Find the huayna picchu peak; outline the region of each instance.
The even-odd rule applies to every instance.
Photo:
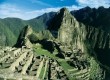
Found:
[[[20,79],[25,80],[109,80],[110,78],[110,60],[109,62],[110,54],[110,33],[104,29],[102,28],[105,26],[102,22],[103,25],[97,26],[98,23],[94,21],[96,17],[101,21],[100,14],[103,14],[100,12],[98,14],[98,11],[104,11],[104,12],[109,9],[102,8],[94,9],[96,8],[91,9],[90,7],[86,7],[86,8],[70,12],[67,8],[63,8],[58,11],[59,12],[53,13],[47,13],[34,19],[22,22],[24,24],[20,24],[21,28],[18,28],[19,35],[16,37],[18,37],[13,44],[13,47],[7,47],[9,46],[2,47],[1,45],[0,50],[0,79],[11,80],[16,80]],[[43,24],[39,24],[39,22],[43,22]],[[8,30],[12,29],[14,28],[10,28]],[[12,35],[12,39],[14,38]],[[102,15],[105,16],[107,15]]]

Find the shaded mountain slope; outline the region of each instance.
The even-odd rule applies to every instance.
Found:
[[[94,8],[87,7],[83,8],[79,10],[73,11],[71,12],[75,17],[78,21],[84,23],[86,25],[92,26],[98,28],[100,28],[108,32],[110,32],[110,26],[109,28],[110,24],[110,14],[109,16],[110,12],[110,8],[99,7],[98,9]]]

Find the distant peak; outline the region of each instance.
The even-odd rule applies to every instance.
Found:
[[[30,25],[27,25],[26,24],[25,29],[31,28]]]
[[[59,13],[64,14],[65,13],[69,13],[69,10],[68,9],[64,7],[65,8],[61,8],[59,12]]]
[[[65,8],[61,8],[60,11],[66,12],[64,11],[70,11],[68,9],[64,7]]]
[[[26,25],[23,30],[26,32],[32,31],[32,27],[30,25]]]

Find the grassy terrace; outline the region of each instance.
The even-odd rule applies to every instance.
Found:
[[[68,76],[69,76],[69,80],[76,80],[71,76],[70,75],[69,73],[70,73],[69,69],[70,70],[74,69],[74,67],[70,66],[65,59],[60,59],[62,58],[57,57],[53,54],[46,50],[41,48],[41,46],[36,46],[35,45],[34,50],[36,53],[36,55],[44,55],[56,60],[57,60],[64,70],[67,75]],[[41,73],[45,72],[44,71],[43,69]],[[41,74],[40,77],[42,76]]]
[[[53,54],[52,54],[48,51],[44,49],[40,48],[34,48],[34,50],[38,56],[40,55],[44,55],[49,57],[53,59],[58,59],[58,57],[57,57]]]
[[[42,67],[42,68],[39,78],[42,79],[45,69],[45,67]]]

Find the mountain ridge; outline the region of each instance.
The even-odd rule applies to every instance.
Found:
[[[4,35],[4,32],[2,37],[5,37],[2,39],[0,40],[4,43],[1,43],[1,47],[3,44],[3,46],[7,45],[9,46],[13,46],[15,43],[20,32],[23,27],[24,26],[28,24],[32,26],[33,27],[35,31],[44,30],[47,28],[48,28],[49,24],[50,24],[51,20],[54,16],[57,13],[55,12],[50,12],[38,17],[39,18],[35,18],[30,20],[23,20],[16,18],[12,18],[12,19],[10,18],[0,19],[2,29],[4,25],[5,27],[6,25],[6,29],[7,27],[11,33],[11,34],[13,37],[14,43],[11,43],[11,39],[9,37],[6,33]],[[109,18],[109,12],[110,12],[109,8],[107,8],[99,7],[98,9],[87,7],[85,7],[85,8],[73,11],[71,11],[71,14],[74,15],[74,16],[78,21],[79,22],[83,23],[84,25],[93,26],[93,28],[95,24],[95,27],[103,29],[105,31],[110,32],[109,29],[110,31],[109,26],[110,25],[109,22],[110,24],[109,20],[110,16]],[[82,16],[86,14],[89,15],[87,18],[84,16]],[[5,45],[6,41],[4,38],[5,38],[8,37],[7,39],[7,41],[8,39],[7,44],[6,43]],[[103,19],[100,19],[102,15]],[[82,19],[85,17],[85,20]],[[96,16],[99,15],[99,17]],[[92,22],[89,21],[93,20],[92,21]],[[80,18],[77,17],[79,16]],[[106,18],[103,17],[105,16]],[[85,22],[86,20],[86,24]],[[105,14],[107,15],[104,15]],[[15,25],[16,24],[18,25]],[[19,29],[16,29],[17,28]]]

